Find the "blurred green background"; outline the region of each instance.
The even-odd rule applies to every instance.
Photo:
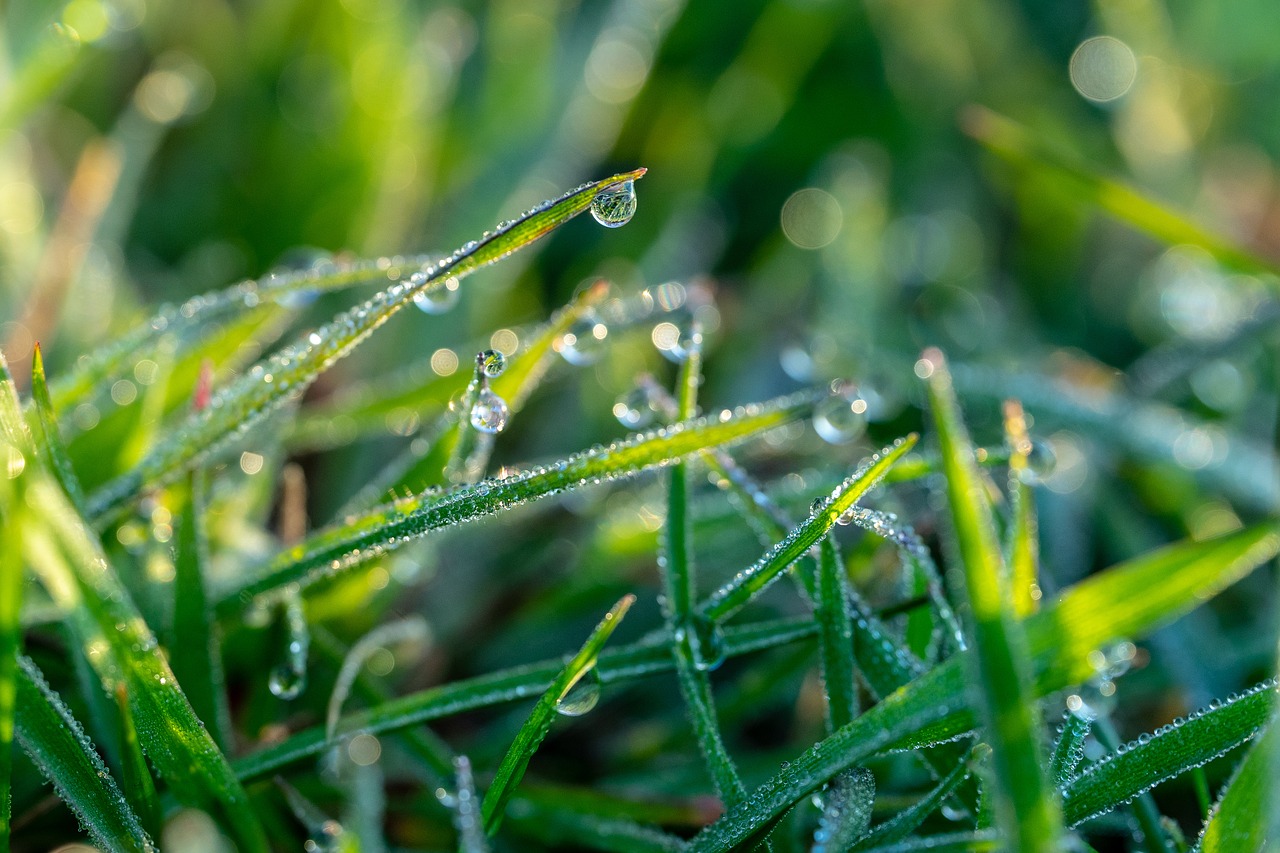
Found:
[[[1021,395],[1058,460],[1041,504],[1048,589],[1174,537],[1210,534],[1278,509],[1275,259],[1280,256],[1280,121],[1280,4],[1265,0],[1018,3],[993,0],[803,0],[430,3],[395,0],[255,2],[125,0],[11,1],[4,6],[0,62],[0,345],[20,376],[39,338],[55,378],[84,353],[146,317],[155,305],[334,255],[446,252],[537,202],[587,180],[645,165],[634,221],[613,232],[581,218],[538,247],[469,280],[457,308],[440,316],[408,311],[323,378],[307,400],[314,404],[444,349],[461,358],[547,316],[584,285],[605,277],[621,299],[676,280],[708,326],[707,405],[734,405],[843,375],[859,382],[872,407],[868,441],[834,450],[813,442],[812,460],[839,467],[921,422],[911,365],[926,344],[947,350],[979,441],[999,443],[998,399]],[[1149,720],[1224,694],[1265,673],[1272,655],[1274,587],[1261,575],[1153,641]],[[642,333],[590,367],[561,371],[499,440],[499,464],[565,453],[620,434],[609,407],[640,370],[669,370]],[[599,560],[639,559],[620,533],[569,521],[511,581],[541,588],[577,576],[585,621],[618,589],[593,589],[608,570]],[[327,453],[296,450],[310,475],[312,519],[321,524],[409,439],[417,415]],[[476,622],[462,638],[500,649],[474,666],[563,648],[558,640],[526,647],[538,621],[493,641]],[[138,397],[130,378],[110,403],[68,416],[83,430]],[[354,297],[338,292],[304,309],[299,324],[329,317]],[[462,539],[495,574],[516,556]],[[752,542],[708,544],[753,557]],[[924,500],[904,510],[928,531]],[[544,562],[557,567],[547,579],[529,576]]]

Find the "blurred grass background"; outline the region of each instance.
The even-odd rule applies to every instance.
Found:
[[[587,179],[646,165],[635,220],[616,232],[579,223],[470,282],[452,313],[401,317],[320,381],[313,402],[446,348],[466,360],[497,331],[540,321],[584,285],[604,276],[622,296],[672,280],[716,299],[700,316],[709,326],[707,405],[738,404],[837,376],[853,377],[870,397],[873,445],[921,424],[910,369],[923,345],[939,344],[952,356],[979,441],[998,442],[998,397],[1021,394],[1059,461],[1041,505],[1048,589],[1176,536],[1209,534],[1280,508],[1274,448],[1279,404],[1274,261],[1280,257],[1280,127],[1273,115],[1280,84],[1280,5],[1259,0],[1056,3],[796,0],[430,3],[393,0],[239,3],[220,0],[10,0],[0,15],[0,345],[19,376],[38,338],[55,377],[85,352],[147,316],[151,307],[324,256],[445,252],[533,204]],[[441,632],[477,650],[470,671],[565,647],[537,614],[560,621],[573,594],[585,626],[620,589],[616,561],[652,561],[644,523],[593,526],[562,511],[531,553],[467,534],[443,561],[488,572],[455,571],[424,597],[447,602],[498,575],[516,587],[462,616],[437,603]],[[1274,587],[1260,575],[1155,639],[1143,719],[1164,719],[1264,675],[1272,655]],[[621,433],[608,412],[639,370],[665,369],[641,335],[594,365],[555,380],[499,440],[499,462],[566,453]],[[386,433],[323,455],[304,453],[313,521],[325,522],[417,428],[390,416]],[[137,400],[141,375],[118,382],[103,409],[71,414],[82,429]],[[495,630],[531,588],[552,600]],[[333,314],[351,295],[330,293],[306,310],[312,320]],[[703,546],[751,559],[752,547],[708,538]],[[852,464],[865,445],[814,454]]]

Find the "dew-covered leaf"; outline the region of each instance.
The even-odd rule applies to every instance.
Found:
[[[1271,820],[1272,791],[1275,786],[1271,760],[1272,751],[1280,745],[1280,728],[1272,719],[1262,736],[1249,750],[1212,810],[1195,849],[1197,853],[1250,853],[1261,850],[1267,839],[1268,825]]]

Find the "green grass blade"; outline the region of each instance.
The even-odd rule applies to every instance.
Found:
[[[741,408],[726,417],[723,413],[636,435],[605,448],[589,450],[553,463],[500,479],[491,479],[436,495],[425,495],[400,500],[376,509],[341,526],[322,531],[297,546],[282,553],[253,579],[239,582],[237,587],[223,592],[217,604],[218,615],[229,615],[260,595],[294,584],[302,588],[378,557],[419,536],[490,515],[519,504],[589,484],[632,476],[711,446],[741,440],[805,416],[811,411],[815,395],[803,393]]]
[[[185,424],[164,437],[136,467],[103,486],[90,496],[86,507],[91,518],[97,518],[127,503],[144,487],[170,481],[178,471],[193,466],[231,439],[242,434],[288,400],[297,398],[319,375],[342,358],[421,293],[445,286],[447,279],[460,278],[513,253],[587,210],[599,194],[644,174],[642,169],[584,185],[552,202],[547,203],[474,242],[469,243],[422,273],[422,279],[398,282],[361,305],[347,311],[317,330],[308,332],[228,385],[214,397],[209,407],[192,414]]]
[[[1042,724],[1030,687],[1030,664],[1021,627],[1015,620],[1009,590],[1001,588],[1006,573],[992,515],[969,437],[962,421],[946,363],[938,350],[927,350],[921,360],[928,365],[928,392],[946,475],[948,502],[963,572],[963,591],[970,606],[973,653],[968,657],[975,681],[979,684],[985,735],[992,747],[996,784],[996,815],[1000,829],[1014,850],[1051,852],[1059,848],[1062,818],[1046,779],[1040,735]]]
[[[1088,653],[1116,637],[1138,637],[1192,609],[1280,552],[1280,526],[1265,523],[1209,542],[1181,542],[1099,573],[1074,586],[1026,622],[1028,644],[1037,674],[1034,684],[1038,696],[1084,681],[1094,672]],[[733,809],[691,841],[688,853],[706,853],[731,849],[843,770],[889,748],[921,740],[920,732],[935,738],[961,734],[973,726],[965,670],[971,650],[945,662],[894,693],[790,763],[788,768],[753,792],[745,806]]]
[[[1072,827],[1127,803],[1156,785],[1202,765],[1252,739],[1268,720],[1276,705],[1276,682],[1270,681],[1259,685],[1228,702],[1218,703],[1142,737],[1085,769],[1065,787],[1063,807],[1065,819]]]
[[[672,467],[668,480],[668,504],[660,561],[667,626],[675,640],[672,648],[679,685],[703,758],[722,801],[729,807],[745,798],[745,788],[721,735],[708,671],[719,663],[717,650],[702,647],[703,641],[710,643],[713,636],[695,623],[694,603],[696,592],[693,557],[692,528],[689,510],[690,475],[687,463],[682,461]],[[679,371],[676,420],[686,420],[696,415],[697,390],[701,380],[701,347],[694,343]],[[701,338],[695,329],[693,337],[697,342]]]
[[[1136,831],[1135,837],[1149,853],[1177,853],[1162,825],[1161,818],[1153,797],[1148,791],[1144,791],[1132,799],[1130,811],[1133,817]],[[1099,744],[1111,753],[1117,753],[1122,746],[1117,732],[1107,716],[1103,715],[1096,719],[1093,731]]]
[[[857,712],[857,695],[854,677],[854,635],[849,603],[846,593],[845,570],[834,542],[828,534],[819,544],[815,616],[818,626],[818,641],[820,670],[827,701],[827,721],[831,731],[841,728],[852,720]]]
[[[750,567],[740,572],[730,581],[710,595],[698,608],[699,614],[715,623],[726,619],[765,589],[821,539],[840,518],[864,495],[879,482],[880,478],[915,444],[916,436],[912,434],[900,439],[865,462],[827,497],[821,500],[805,522],[791,532]]]
[[[534,663],[455,682],[393,699],[370,709],[343,716],[337,725],[338,731],[365,731],[375,734],[395,731],[454,714],[520,700],[547,688],[567,664],[568,658]],[[629,645],[604,650],[595,667],[602,685],[674,669],[670,633],[664,632]],[[330,745],[323,726],[314,726],[293,735],[282,742],[235,761],[236,772],[244,781],[261,778],[291,763],[319,754]],[[725,657],[733,657],[810,638],[816,630],[810,618],[767,621],[725,630]]]
[[[1020,403],[1009,399],[1004,406],[1004,417],[1006,440],[1009,445],[1009,473],[1008,486],[1011,514],[1005,547],[1006,558],[1009,567],[1011,606],[1015,616],[1023,618],[1036,610],[1038,604],[1040,589],[1038,581],[1039,553],[1034,498],[1029,481],[1031,474],[1029,461],[1032,445],[1027,429],[1026,418]]]
[[[890,843],[866,849],[866,853],[983,853],[983,851],[995,851],[1003,849],[1002,840],[992,831],[979,831],[977,832],[962,832],[923,836]]]
[[[904,839],[943,803],[972,772],[968,758],[960,762],[932,789],[918,801],[889,820],[876,826],[869,834],[851,847],[850,851],[861,851],[873,849]]]
[[[266,840],[246,794],[213,739],[191,708],[151,631],[144,621],[87,527],[57,487],[44,478],[30,485],[32,496],[42,508],[46,527],[31,530],[27,557],[62,611],[107,691],[126,685],[134,718],[150,760],[179,801],[204,809],[216,807],[244,851],[266,850]]]
[[[4,532],[0,544],[0,851],[8,852],[11,821],[12,750],[13,746],[18,660],[22,644],[21,614],[24,578],[22,555],[22,534],[26,507],[20,500],[21,491],[6,476],[0,483],[0,529]],[[18,452],[0,439],[0,453]]]
[[[143,824],[132,809],[81,727],[58,695],[50,689],[37,667],[28,659],[20,658],[17,682],[16,740],[48,780],[53,783],[60,797],[74,812],[100,849],[114,853],[150,853],[156,849]]]
[[[61,487],[75,505],[82,506],[84,500],[79,481],[75,473],[59,430],[57,419],[47,384],[41,348],[37,342],[33,352],[33,364],[31,389],[39,431],[37,435],[40,451],[48,457],[51,471]]]
[[[1049,776],[1052,782],[1059,791],[1065,791],[1076,775],[1077,769],[1084,756],[1084,744],[1091,730],[1092,722],[1088,717],[1068,710],[1065,715],[1058,738],[1051,755],[1049,767]],[[1063,815],[1070,826],[1071,820],[1068,813]],[[1064,805],[1064,812],[1069,812],[1069,808]]]
[[[142,752],[129,703],[127,687],[122,683],[116,686],[115,693],[116,705],[119,712],[120,730],[120,740],[122,747],[123,792],[142,822],[149,835],[154,838],[159,837],[162,816],[154,782]]]
[[[540,698],[501,762],[481,807],[482,819],[487,833],[494,834],[501,822],[507,801],[520,781],[531,758],[549,731],[557,713],[557,705],[582,678],[595,666],[601,650],[635,600],[634,596],[628,595],[614,605],[592,632],[578,652],[560,672]]]
[[[853,847],[854,842],[865,834],[870,824],[876,789],[874,775],[865,768],[858,767],[837,776],[823,792],[823,808],[810,853],[845,853]]]
[[[1270,775],[1270,754],[1280,741],[1280,728],[1273,720],[1261,737],[1247,753],[1211,813],[1195,849],[1199,853],[1248,853],[1261,850],[1265,841],[1271,816],[1268,812],[1271,788],[1275,781]]]

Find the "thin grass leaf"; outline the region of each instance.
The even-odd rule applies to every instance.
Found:
[[[721,735],[708,671],[719,664],[721,651],[715,647],[714,634],[695,623],[694,603],[696,592],[693,557],[692,529],[689,508],[690,477],[687,463],[682,461],[672,466],[668,480],[668,505],[660,561],[667,626],[675,640],[672,648],[679,685],[702,756],[721,799],[729,807],[745,798],[745,788]],[[697,414],[697,390],[701,382],[700,332],[695,327],[690,348],[679,372],[676,420],[683,421]]]
[[[323,372],[346,355],[417,296],[444,287],[447,280],[461,278],[528,245],[588,209],[599,195],[645,174],[642,169],[584,185],[554,201],[546,203],[457,250],[438,263],[422,271],[421,278],[397,283],[360,305],[343,313],[321,328],[302,334],[299,338],[222,389],[207,408],[192,414],[185,424],[164,437],[136,467],[97,490],[88,500],[87,511],[95,519],[127,503],[145,486],[167,483],[181,470],[199,463],[227,441],[245,432],[287,401],[299,398],[306,388]]]
[[[889,820],[878,825],[848,849],[852,851],[862,851],[876,849],[904,839],[922,824],[927,817],[940,807],[947,798],[952,795],[970,774],[977,749],[960,762],[932,789],[918,801]]]
[[[358,730],[380,735],[454,714],[520,700],[546,690],[571,659],[562,658],[506,669],[392,699],[373,708],[343,716],[338,723],[339,731]],[[594,667],[603,685],[674,669],[670,634],[664,631],[632,644],[603,651]],[[323,726],[313,726],[235,762],[237,774],[246,781],[266,776],[286,765],[322,753],[329,743]],[[811,618],[772,620],[725,629],[724,646],[726,659],[807,639],[816,632]]]
[[[492,783],[482,802],[481,813],[485,829],[491,835],[496,831],[502,820],[507,801],[522,778],[531,758],[549,731],[557,713],[557,707],[575,685],[593,669],[604,646],[635,600],[634,595],[627,595],[614,605],[592,632],[578,652],[560,672],[539,699],[499,766]]]
[[[1256,686],[1235,699],[1213,705],[1137,739],[1089,766],[1064,788],[1063,811],[1069,825],[1075,826],[1127,803],[1155,786],[1223,755],[1255,737],[1268,720],[1276,705],[1276,681],[1269,681]]]
[[[993,520],[967,431],[961,419],[947,366],[939,350],[927,350],[921,359],[927,366],[927,387],[946,475],[948,502],[963,573],[963,592],[970,606],[973,654],[967,656],[981,697],[980,708],[987,738],[992,745],[997,793],[995,802],[998,825],[1014,850],[1051,852],[1059,847],[1062,818],[1045,776],[1040,737],[1042,723],[1029,686],[1030,663],[1020,625],[1015,621],[1009,590],[1001,588],[1005,570]]]
[[[1197,224],[1188,216],[1157,200],[1126,183],[1106,177],[1091,169],[1069,162],[1034,137],[1031,131],[1005,117],[981,107],[972,107],[963,115],[962,128],[991,151],[1019,168],[1051,180],[1072,200],[1091,205],[1169,245],[1190,244],[1200,246],[1226,265],[1247,272],[1276,272],[1276,264]]]
[[[480,814],[479,799],[477,795],[470,762],[466,756],[459,755],[453,759],[456,781],[455,794],[442,796],[438,790],[437,795],[451,811],[455,828],[458,834],[458,853],[488,853],[488,846]]]
[[[303,848],[307,850],[325,851],[325,853],[360,853],[360,842],[339,822],[333,819],[323,810],[312,802],[282,778],[278,777],[275,780],[296,820],[306,829],[309,837]]]
[[[1075,777],[1080,763],[1084,757],[1084,745],[1092,727],[1092,720],[1083,714],[1067,711],[1050,759],[1049,770],[1050,780],[1059,791],[1065,791]],[[1065,814],[1068,810],[1064,803],[1064,818],[1071,826],[1071,817]]]
[[[729,414],[722,413],[636,435],[603,448],[581,452],[549,465],[433,495],[429,494],[399,500],[312,536],[299,546],[283,552],[252,579],[238,581],[236,587],[223,592],[217,604],[218,615],[226,617],[257,597],[295,584],[300,589],[381,556],[418,537],[573,488],[631,476],[651,468],[663,466],[706,447],[745,439],[809,414],[815,401],[814,394],[804,393],[740,408]]]
[[[1032,475],[1029,461],[1032,445],[1027,429],[1026,418],[1020,403],[1009,399],[1004,405],[1004,418],[1006,441],[1009,446],[1009,477],[1008,482],[1011,516],[1008,526],[1005,550],[1009,570],[1011,603],[1014,615],[1021,619],[1033,612],[1038,605],[1040,590],[1038,579],[1038,535],[1035,516],[1034,496],[1028,481]]]
[[[1162,820],[1154,800],[1149,791],[1143,791],[1131,800],[1131,810],[1137,832],[1135,834],[1145,850],[1155,853],[1176,853],[1176,849],[1162,826]],[[1122,748],[1118,734],[1108,718],[1104,715],[1096,719],[1093,731],[1100,745],[1112,753],[1119,752]]]
[[[1196,853],[1249,853],[1261,850],[1266,838],[1270,818],[1269,809],[1270,791],[1275,782],[1270,773],[1271,752],[1280,740],[1280,728],[1273,720],[1239,765],[1211,813],[1195,848]]]
[[[36,433],[40,451],[48,457],[52,474],[74,505],[82,506],[84,499],[79,480],[75,473],[60,433],[46,378],[41,348],[38,343],[34,346],[31,391],[39,429]]]
[[[823,792],[823,807],[810,853],[844,853],[852,847],[855,841],[865,834],[870,824],[876,789],[874,775],[865,768],[858,767],[837,776]]]
[[[699,615],[713,622],[722,622],[758,595],[811,548],[864,495],[878,483],[883,474],[914,446],[917,436],[911,433],[868,459],[829,495],[816,503],[807,520],[753,564],[710,595],[698,608]]]
[[[853,719],[858,709],[857,690],[854,678],[854,631],[846,590],[845,569],[832,538],[829,534],[819,544],[815,617],[818,627],[818,641],[820,668],[826,699],[827,723],[831,731],[841,728]]]
[[[245,793],[213,739],[193,711],[156,642],[88,528],[56,486],[42,477],[30,485],[32,496],[43,508],[46,527],[29,531],[28,559],[65,615],[68,623],[108,692],[121,684],[126,685],[133,715],[149,758],[179,801],[202,809],[215,805],[245,851],[266,850],[266,839]]]
[[[59,796],[72,810],[100,849],[109,853],[152,853],[157,849],[142,822],[130,806],[82,728],[58,695],[50,689],[36,665],[24,657],[18,660],[16,736],[19,744],[57,791]]]
[[[362,668],[371,656],[381,649],[399,643],[410,642],[424,645],[430,642],[432,635],[427,622],[420,616],[410,616],[378,626],[361,637],[350,649],[343,658],[328,701],[325,718],[325,729],[327,738],[332,739],[338,734],[338,725],[343,705],[348,697]]]
[[[162,815],[154,782],[142,752],[129,703],[127,687],[122,683],[116,686],[114,693],[120,721],[120,741],[122,745],[122,786],[124,794],[141,820],[148,834],[154,838],[159,837]]]
[[[24,577],[22,551],[22,532],[27,510],[19,498],[22,489],[16,488],[7,476],[0,483],[0,530],[5,531],[0,544],[0,851],[7,853],[9,846],[11,815],[12,754],[19,656],[22,644],[21,615]],[[6,441],[0,440],[0,451],[6,454],[16,452]]]
[[[1003,842],[997,834],[988,830],[973,832],[960,832],[925,836],[893,842],[883,845],[865,849],[865,853],[978,853],[1003,849]]]
[[[1043,695],[1086,679],[1093,671],[1087,653],[1117,636],[1138,637],[1198,605],[1280,552],[1280,527],[1268,523],[1208,542],[1182,542],[1117,566],[1080,582],[1025,622],[1028,645],[1036,670],[1035,695]],[[974,721],[965,672],[972,650],[952,658],[892,694],[849,724],[789,763],[788,767],[757,789],[743,806],[733,809],[690,841],[689,853],[730,850],[839,773],[880,752],[921,741],[959,735],[970,730]]]

